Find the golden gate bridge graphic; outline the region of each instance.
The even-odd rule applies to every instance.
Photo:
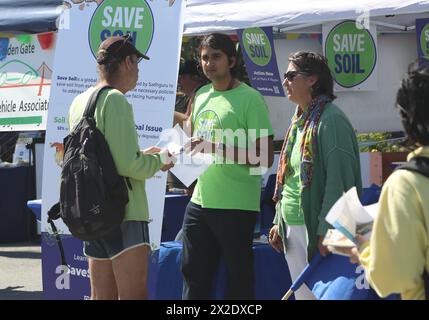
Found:
[[[52,71],[46,63],[42,61],[42,63],[37,70],[32,67],[26,63],[22,61],[18,60],[11,60],[0,67],[0,89],[16,88],[29,87],[38,87],[37,96],[41,96],[45,86],[50,86],[52,77]]]
[[[11,60],[0,66],[0,89],[20,88],[29,87],[37,87],[37,96],[42,96],[43,90],[46,86],[51,86],[52,75],[52,71],[44,61],[37,70],[28,64],[20,60]],[[43,115],[27,115],[29,116],[7,117],[0,117],[0,125],[1,127],[0,131],[4,131],[6,127],[13,130],[15,126],[28,125],[34,125],[41,126],[43,119]]]

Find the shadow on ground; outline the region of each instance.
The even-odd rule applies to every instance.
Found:
[[[39,300],[43,299],[43,292],[41,291],[20,291],[20,289],[25,288],[22,286],[17,286],[13,287],[9,287],[2,289],[0,289],[0,294],[1,300]]]

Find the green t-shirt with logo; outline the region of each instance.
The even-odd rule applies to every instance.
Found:
[[[304,225],[304,217],[300,203],[301,199],[301,181],[300,177],[301,155],[301,143],[303,135],[303,131],[302,128],[298,128],[290,159],[290,163],[292,170],[291,176],[285,178],[285,182],[283,188],[281,202],[281,207],[284,220],[288,225]]]
[[[211,84],[202,87],[196,94],[191,117],[193,125],[193,136],[202,137],[217,144],[221,139],[226,146],[235,146],[241,148],[247,148],[248,143],[254,143],[256,139],[269,136],[273,134],[266,104],[260,93],[242,82],[238,87],[225,91],[216,91]],[[215,155],[213,164],[209,166],[205,172],[199,176],[191,201],[205,208],[260,211],[261,176],[252,174],[248,165],[235,163]]]

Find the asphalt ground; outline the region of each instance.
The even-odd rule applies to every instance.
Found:
[[[35,240],[34,242],[16,243],[0,243],[0,300],[43,300],[42,285],[41,248],[40,241]]]

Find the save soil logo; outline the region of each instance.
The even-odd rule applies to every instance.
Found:
[[[422,29],[420,37],[420,44],[423,55],[428,61],[429,59],[429,23],[422,28]]]
[[[220,136],[221,126],[218,116],[215,112],[211,110],[201,112],[196,118],[195,121],[194,136],[203,138],[208,141],[215,142],[219,142],[221,138]]]
[[[360,84],[370,77],[375,67],[377,58],[376,47],[374,40],[369,30],[364,28],[358,30],[354,21],[346,21],[338,24],[330,31],[326,39],[325,48],[325,54],[328,60],[329,66],[335,77],[335,81],[342,87],[350,88]]]
[[[154,30],[154,21],[152,12],[150,7],[145,0],[105,0],[102,4],[98,6],[91,20],[89,31],[89,40],[92,53],[96,57],[97,50],[102,41],[111,36],[119,36],[131,34],[134,46],[141,52],[146,54],[150,47],[153,38]]]
[[[264,31],[260,28],[254,27],[256,28],[249,28],[244,30],[242,35],[242,39],[244,46],[244,48],[248,56],[253,63],[259,66],[265,66],[271,61],[272,51],[269,39],[268,38]]]

